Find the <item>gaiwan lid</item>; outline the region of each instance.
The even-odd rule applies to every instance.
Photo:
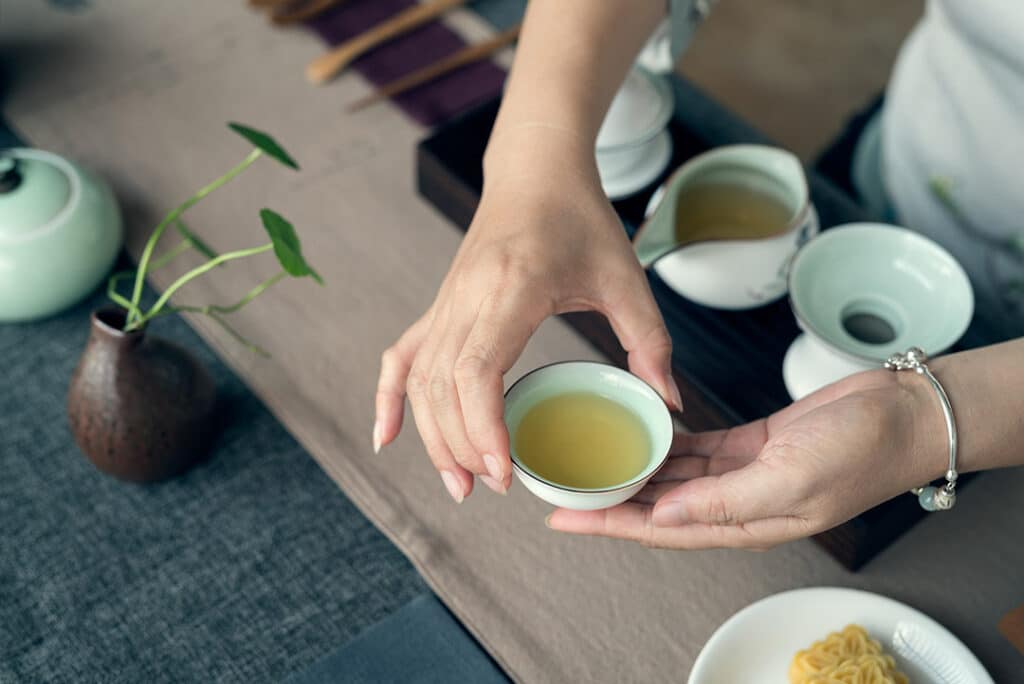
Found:
[[[64,210],[68,207],[77,184],[74,179],[74,170],[66,161],[55,155],[37,150],[21,148],[14,148],[0,151],[0,240],[20,240],[49,224]]]
[[[660,132],[671,117],[674,102],[671,90],[663,77],[650,73],[639,67],[635,67],[629,73],[614,97],[597,136],[596,147],[602,149],[639,144],[645,142]]]

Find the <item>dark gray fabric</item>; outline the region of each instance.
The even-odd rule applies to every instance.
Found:
[[[465,682],[475,684],[507,684],[509,680],[481,649],[460,624],[433,595],[425,595],[414,599],[411,603],[363,633],[340,649],[289,680],[286,684],[374,684],[384,682],[400,682],[404,684],[449,684]]]
[[[427,589],[403,555],[362,516],[261,404],[180,319],[171,317],[154,324],[151,332],[178,341],[197,351],[213,372],[229,418],[209,461],[175,481],[149,486],[122,483],[97,472],[77,451],[67,428],[64,401],[68,380],[87,337],[89,311],[104,300],[99,296],[67,313],[36,324],[0,325],[0,682],[274,682],[303,669]]]

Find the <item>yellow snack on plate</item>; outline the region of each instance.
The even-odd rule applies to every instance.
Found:
[[[849,625],[840,632],[832,632],[825,638],[798,652],[794,657],[789,670],[789,684],[908,684],[908,677],[896,669],[894,658],[885,653],[878,641],[871,639],[865,629],[857,625]]]

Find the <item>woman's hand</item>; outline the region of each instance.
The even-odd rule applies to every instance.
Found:
[[[551,528],[567,532],[631,539],[650,546],[683,549],[734,547],[761,549],[827,530],[884,501],[941,476],[946,467],[945,427],[932,387],[916,374],[879,370],[856,374],[797,402],[770,417],[726,431],[677,435],[672,457],[646,487],[630,502],[602,511],[556,510],[547,521]]]
[[[601,190],[590,146],[563,132],[536,128],[507,134],[488,151],[488,171],[483,196],[469,231],[431,307],[383,355],[376,402],[375,449],[392,441],[400,431],[406,394],[409,399],[419,431],[431,459],[453,498],[459,502],[472,491],[474,474],[494,490],[504,494],[510,483],[509,437],[503,421],[503,374],[511,367],[540,323],[552,314],[593,309],[606,315],[629,356],[629,369],[658,389],[667,402],[679,410],[680,398],[670,373],[671,341],[620,221]],[[527,146],[533,149],[524,157],[534,165],[519,163]]]

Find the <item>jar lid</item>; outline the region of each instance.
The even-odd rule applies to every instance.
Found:
[[[73,194],[77,191],[77,184],[74,179],[74,170],[68,162],[56,155],[42,151],[24,148],[14,148],[0,151],[0,241],[19,241],[32,237],[32,233],[42,230],[53,223],[60,213],[68,207]]]
[[[664,128],[671,116],[674,104],[672,92],[664,78],[650,73],[639,67],[633,67],[614,97],[597,136],[596,148],[600,150],[643,143],[655,136]]]

